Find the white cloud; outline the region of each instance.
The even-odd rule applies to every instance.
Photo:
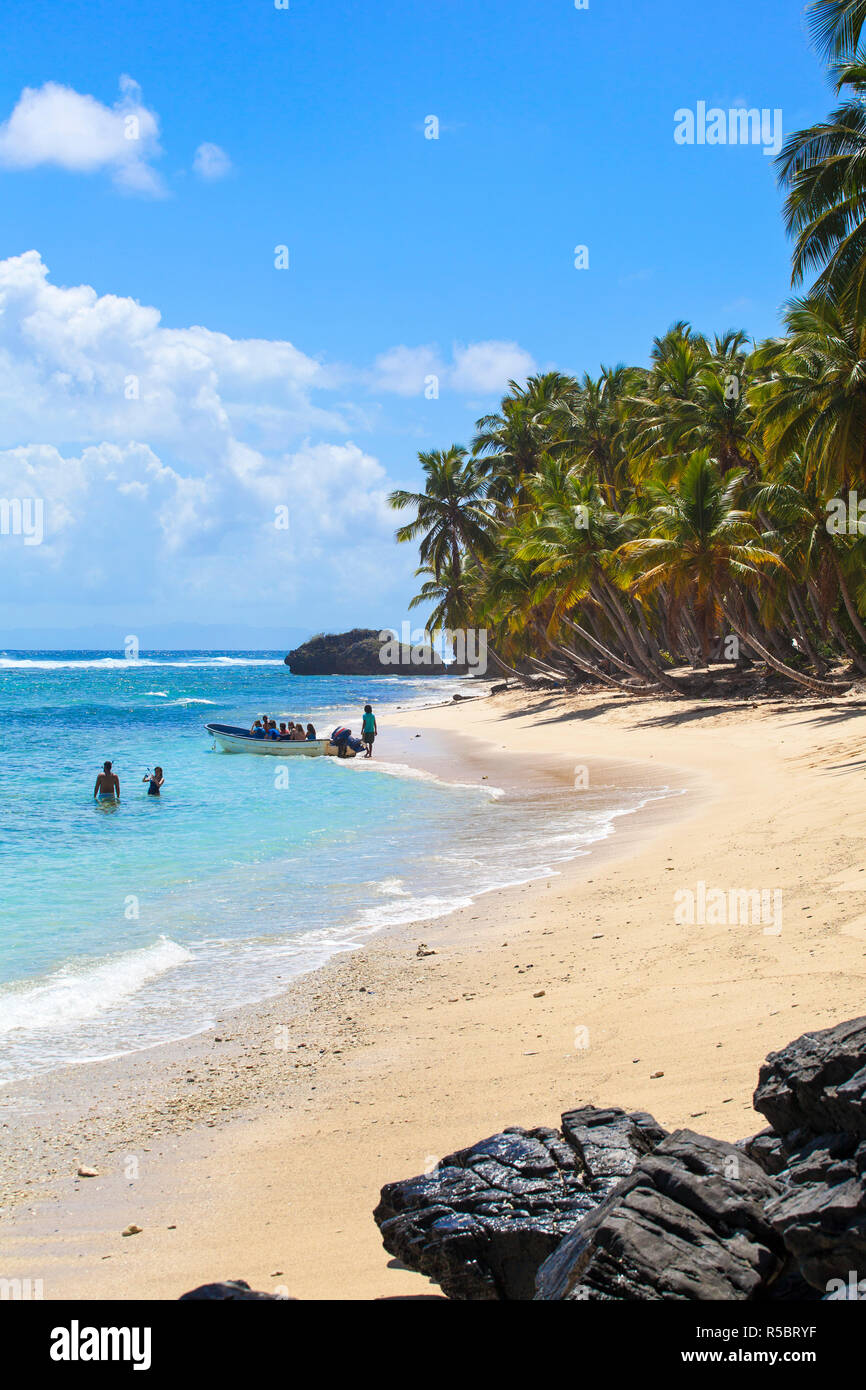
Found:
[[[131,193],[159,196],[165,193],[163,181],[150,162],[161,153],[158,139],[159,127],[157,116],[142,104],[140,87],[126,75],[120,79],[121,98],[110,108],[93,97],[52,81],[39,88],[24,88],[9,118],[0,125],[0,167],[12,170],[30,169],[47,165],[78,173],[109,172],[118,188]]]
[[[53,285],[37,251],[0,261],[0,444],[28,439],[57,444],[138,438],[198,463],[220,453],[235,433],[261,448],[285,448],[286,440],[324,429],[346,434],[341,416],[314,403],[310,395],[323,373],[318,363],[284,340],[236,340],[203,327],[165,329],[157,309],[124,297],[97,294],[90,286],[63,288]]]
[[[535,363],[531,355],[514,342],[492,340],[463,346],[454,345],[454,364],[449,379],[453,390],[465,393],[480,392],[485,394],[504,391],[510,379],[520,381],[534,372]]]
[[[378,597],[409,586],[417,556],[407,547],[382,564],[382,548],[392,546],[396,517],[386,504],[391,485],[380,462],[346,437],[342,417],[311,399],[324,377],[318,363],[286,341],[237,340],[201,327],[164,329],[157,310],[127,298],[98,294],[90,286],[54,287],[37,252],[0,261],[0,497],[44,500],[44,542],[26,547],[16,536],[0,536],[0,590],[17,622],[23,604],[121,605],[202,622],[234,615],[257,624],[301,624],[322,622],[322,604],[349,606],[359,591],[345,579],[353,570],[365,575],[365,598],[375,610]],[[289,529],[277,527],[277,507],[288,507]],[[293,599],[304,606],[290,615],[284,605]]]
[[[224,177],[232,170],[232,163],[227,153],[219,146],[212,143],[206,142],[199,145],[195,153],[193,165],[194,172],[205,181],[215,181]]]
[[[399,395],[412,396],[423,392],[426,377],[434,374],[441,379],[445,375],[446,369],[440,358],[438,350],[433,346],[421,346],[413,348],[402,345],[393,348],[377,357],[374,364],[373,383],[378,390]]]
[[[407,594],[415,591],[416,550],[392,543],[398,518],[386,503],[392,484],[379,461],[347,436],[363,414],[345,395],[350,384],[405,395],[423,390],[424,377],[436,373],[451,390],[491,393],[533,368],[532,358],[514,343],[489,342],[456,347],[449,363],[434,346],[398,347],[380,356],[371,370],[321,364],[286,340],[237,339],[205,327],[164,328],[158,310],[127,297],[98,294],[91,286],[54,286],[37,251],[0,261],[0,498],[44,499],[45,542],[25,547],[16,536],[0,537],[0,586],[8,622],[19,625],[25,608],[46,611],[73,601],[87,609],[113,605],[165,619],[250,621],[253,625],[333,623],[362,600],[372,625],[400,620]],[[288,508],[289,529],[274,524],[282,507]]]
[[[468,395],[475,393],[489,395],[504,392],[510,379],[522,380],[536,370],[536,365],[531,355],[514,342],[491,340],[467,345],[454,344],[451,362],[446,362],[436,345],[409,346],[403,345],[394,348],[376,358],[371,379],[372,386],[379,391],[408,396],[421,395],[430,376],[437,377],[440,389]]]

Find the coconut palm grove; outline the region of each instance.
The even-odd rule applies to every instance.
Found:
[[[473,441],[418,454],[426,478],[424,493],[394,491],[389,502],[405,515],[397,539],[420,542],[420,590],[412,604],[431,612],[430,627],[485,629],[495,668],[524,681],[545,676],[643,693],[691,694],[767,683],[799,686],[817,695],[837,693],[866,668],[866,0],[819,0],[807,11],[812,36],[836,88],[838,103],[823,123],[789,135],[775,165],[792,247],[792,294],[783,311],[783,334],[755,343],[741,327],[706,333],[681,320],[653,341],[648,366],[605,366],[578,379],[554,371],[511,383],[498,412],[480,419]]]

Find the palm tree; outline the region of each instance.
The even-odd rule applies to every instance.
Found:
[[[745,474],[723,475],[705,449],[694,452],[677,486],[651,485],[650,491],[658,499],[651,515],[652,529],[649,535],[625,543],[621,550],[626,568],[634,574],[633,591],[641,597],[656,592],[662,584],[670,596],[668,624],[671,628],[687,603],[695,613],[703,657],[709,664],[711,636],[722,619],[726,619],[744,643],[778,672],[819,693],[835,692],[839,688],[813,679],[775,657],[755,633],[755,620],[746,601],[748,594],[758,588],[764,569],[784,569],[780,556],[764,544],[749,512],[736,506]]]
[[[575,383],[551,404],[546,416],[550,437],[547,452],[557,458],[565,457],[572,465],[604,489],[608,505],[620,507],[625,504],[629,482],[625,435],[621,405],[625,397],[639,386],[642,374],[621,364],[614,368],[603,368],[598,379],[585,373],[580,383]]]
[[[642,387],[624,402],[630,425],[631,451],[639,474],[663,472],[670,480],[696,450],[707,447],[725,470],[746,468],[755,473],[757,469],[749,388],[753,372],[748,352],[749,340],[741,330],[730,330],[711,343],[683,322],[674,325],[662,339],[655,339],[652,368],[643,375]]]
[[[485,502],[485,483],[477,464],[462,446],[452,445],[447,451],[435,450],[417,454],[426,476],[425,491],[420,493],[397,489],[388,496],[389,505],[396,510],[415,509],[415,516],[399,527],[396,534],[398,541],[405,542],[421,537],[419,551],[422,566],[429,566],[437,580],[448,563],[453,584],[460,584],[464,552],[477,556],[488,551],[491,522],[490,511]]]
[[[838,87],[850,92],[824,121],[789,136],[777,161],[780,184],[787,189],[785,217],[788,233],[795,239],[791,284],[799,286],[810,272],[819,271],[811,292],[813,296],[829,296],[859,315],[866,306],[866,116],[866,64],[854,60],[838,70]]]
[[[680,693],[647,647],[626,608],[616,583],[616,551],[634,529],[634,523],[609,506],[598,484],[575,470],[563,473],[561,465],[552,461],[528,484],[532,505],[505,540],[519,561],[534,562],[536,601],[549,602],[548,635],[564,625],[595,652],[630,677],[647,679]]]
[[[754,355],[754,362],[767,379],[753,390],[753,399],[771,473],[795,454],[804,459],[806,483],[813,479],[825,498],[866,482],[866,323],[826,299],[792,300],[786,314],[787,336],[763,344]]]
[[[866,0],[813,0],[808,9],[809,26],[817,45],[832,62],[840,62],[854,55],[858,48],[863,27],[866,22]]]
[[[800,581],[805,601],[791,588],[787,596],[802,643],[820,670],[822,664],[814,649],[816,640],[820,643],[829,629],[860,671],[866,670],[866,663],[860,653],[853,649],[840,628],[834,610],[841,595],[852,628],[866,646],[866,632],[849,585],[849,578],[860,574],[856,549],[848,540],[832,535],[827,526],[827,511],[814,479],[809,477],[803,459],[795,454],[782,467],[776,480],[764,482],[753,492],[752,504],[768,515],[778,528],[776,544],[788,570]],[[816,633],[810,620],[810,606],[817,624]]]
[[[454,632],[468,625],[471,619],[470,588],[468,581],[472,569],[464,567],[455,575],[451,559],[445,559],[438,574],[432,566],[421,566],[415,571],[416,577],[428,576],[417,595],[409,602],[409,610],[434,605],[427,618],[427,625],[430,630],[444,628]]]
[[[522,499],[524,478],[536,471],[547,446],[544,422],[553,404],[574,387],[573,379],[556,371],[528,378],[525,388],[509,381],[509,394],[503,398],[499,412],[485,416],[477,422],[477,432],[472,445],[473,457],[478,460],[479,467],[489,479],[489,496],[500,501],[511,503]]]

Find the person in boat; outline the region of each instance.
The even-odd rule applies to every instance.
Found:
[[[97,775],[93,794],[94,800],[120,801],[120,786],[118,776],[112,772],[112,761],[105,761],[103,765],[103,772]]]
[[[256,720],[252,726],[250,732],[254,738],[258,738],[263,739],[265,736],[265,731],[260,720]]]
[[[281,721],[279,725],[279,738],[282,740],[288,740],[291,736],[291,732],[285,721]]]
[[[270,720],[267,730],[266,735],[267,738],[272,741],[279,741],[280,737],[280,734],[275,720]]]
[[[365,704],[362,722],[362,741],[365,746],[365,758],[371,758],[374,741],[378,731],[376,719],[370,704]]]
[[[147,772],[141,781],[149,783],[147,795],[152,796],[159,796],[161,789],[164,784],[164,777],[162,768],[159,766],[155,766],[153,773]]]
[[[293,741],[299,742],[306,741],[306,735],[302,725],[298,723],[294,725],[291,736]]]
[[[312,723],[308,723],[306,733],[306,741],[317,741],[317,736],[315,728]]]

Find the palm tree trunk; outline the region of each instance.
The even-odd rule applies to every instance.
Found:
[[[647,692],[639,689],[636,690],[604,672],[599,668],[581,657],[574,651],[556,643],[551,643],[553,650],[560,653],[580,670],[607,686],[631,695],[639,695]]]
[[[833,556],[833,562],[835,567],[841,593],[845,607],[852,625],[860,638],[866,645],[866,629],[851,598],[850,594],[839,560],[835,553],[831,552]]]
[[[621,659],[610,649],[597,639],[583,627],[565,616],[563,620],[568,627],[587,642],[597,651],[629,676],[637,678],[644,678],[641,672]]]
[[[826,662],[822,660],[812,643],[808,631],[808,615],[797,597],[796,592],[792,589],[789,595],[789,605],[804,649],[812,665],[817,672],[819,676],[823,676],[827,668]]]
[[[679,697],[683,693],[667,672],[641,649],[640,637],[625,609],[618,592],[602,572],[601,583],[614,611],[615,619],[614,626],[619,625],[631,653],[643,670],[653,681],[657,682]]]
[[[848,685],[832,684],[804,675],[772,655],[762,643],[746,632],[744,626],[737,621],[725,606],[720,604],[727,620],[740,637],[742,641],[766,661],[774,670],[817,694],[828,695],[839,694],[842,690],[849,689]]]
[[[487,651],[487,655],[492,659],[494,664],[505,677],[510,676],[518,680],[518,682],[528,688],[532,685],[523,674],[515,668],[507,664],[496,652],[492,646],[488,641]]]

